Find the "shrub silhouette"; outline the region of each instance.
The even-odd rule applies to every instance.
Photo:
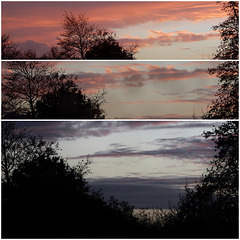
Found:
[[[36,106],[36,112],[37,118],[50,119],[97,119],[97,118],[101,119],[105,118],[104,112],[102,108],[101,109],[101,104],[105,101],[104,97],[105,93],[99,93],[94,96],[94,98],[89,97],[80,90],[82,89],[77,89],[76,85],[73,82],[69,87],[67,83],[50,93],[45,94],[41,99],[37,101]]]
[[[113,37],[111,36],[106,37],[108,38],[98,40],[86,53],[86,59],[135,59],[134,55],[137,51],[138,44],[133,45],[128,49],[127,49],[120,45],[118,41]]]
[[[113,197],[105,202],[103,196],[100,192],[95,192],[91,193],[88,185],[81,174],[74,169],[69,167],[65,161],[59,156],[43,156],[20,164],[18,168],[14,170],[12,177],[12,184],[11,188],[5,189],[3,186],[2,237],[7,238],[53,238],[91,237],[137,237],[146,234],[132,215],[132,208],[125,202],[119,202]]]
[[[203,238],[238,238],[238,206],[239,196],[238,198],[239,178],[238,176],[239,172],[238,168],[239,160],[238,156],[239,154],[238,147],[239,143],[238,138],[238,121],[224,122],[224,123],[218,127],[214,127],[213,131],[204,132],[204,137],[207,138],[212,137],[213,142],[216,144],[215,148],[217,153],[211,163],[211,167],[203,177],[202,181],[196,185],[193,189],[187,188],[186,189],[185,195],[181,196],[175,213],[171,211],[167,218],[162,220],[166,223],[164,228],[165,234],[170,237],[175,237],[194,238],[198,237]],[[167,223],[166,220],[171,219],[171,221]]]

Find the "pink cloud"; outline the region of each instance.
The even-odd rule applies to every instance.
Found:
[[[81,82],[81,86],[89,93],[93,93],[94,91],[99,90],[105,88],[110,89],[128,87],[141,87],[150,82],[161,82],[176,81],[197,78],[211,78],[215,77],[206,73],[206,69],[197,68],[193,70],[184,70],[175,68],[171,66],[166,66],[166,67],[149,64],[137,64],[133,65],[129,65],[109,66],[105,66],[105,73],[81,72],[77,73],[78,77],[78,82]]]
[[[142,48],[151,46],[155,44],[155,45],[162,46],[170,46],[174,44],[174,43],[185,42],[185,43],[189,42],[193,42],[206,40],[210,39],[219,38],[219,33],[212,33],[214,32],[196,34],[189,31],[178,31],[167,33],[160,31],[152,31],[150,32],[154,35],[151,35],[145,38],[120,38],[119,41],[123,43],[125,46],[129,46],[137,42],[139,44],[139,48]]]
[[[61,23],[63,20],[63,15],[64,11],[71,11],[75,14],[84,13],[89,16],[89,20],[109,29],[120,29],[141,24],[152,22],[183,21],[193,21],[197,22],[215,18],[221,18],[227,15],[221,11],[221,5],[214,2],[198,2],[194,1],[190,2],[120,2],[62,2],[9,2],[2,2],[2,28],[3,32],[11,32],[16,37],[16,41],[24,41],[28,39],[35,41],[43,41],[48,43],[54,43],[54,42],[61,31],[63,31]],[[179,33],[179,37],[185,39],[187,38]],[[197,36],[192,36],[192,38],[197,38]],[[161,36],[162,38],[167,36]]]

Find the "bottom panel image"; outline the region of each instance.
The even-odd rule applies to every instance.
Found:
[[[194,121],[16,121],[2,121],[2,214],[2,238],[238,238],[238,159],[239,155],[238,148],[238,121]]]

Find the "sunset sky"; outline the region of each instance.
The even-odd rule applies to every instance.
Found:
[[[202,116],[213,99],[215,99],[214,95],[217,91],[218,87],[218,78],[212,75],[207,74],[206,69],[217,66],[219,62],[205,61],[201,62],[147,61],[133,61],[123,62],[119,61],[89,62],[71,62],[55,62],[55,69],[64,69],[67,74],[77,75],[79,86],[85,90],[88,95],[106,89],[106,103],[102,106],[106,113],[106,117],[111,119],[116,118],[121,119],[132,118],[136,119],[163,118],[168,119],[177,118],[181,119],[186,118],[191,118],[194,113],[198,117]]]
[[[208,61],[186,61],[180,61],[176,62],[172,61],[135,61],[57,61],[50,63],[54,69],[58,71],[62,70],[67,74],[71,75],[78,86],[90,97],[99,91],[106,91],[105,100],[107,101],[101,106],[105,112],[107,119],[192,119],[194,114],[198,119],[206,112],[208,107],[216,97],[214,96],[219,88],[217,76],[207,74],[207,69],[215,67],[222,62]],[[2,71],[4,75],[5,65],[3,65]]]
[[[201,134],[205,131],[212,130],[213,125],[218,126],[222,122],[206,121],[180,121],[176,122],[156,121],[74,121],[46,122],[33,121],[31,122],[17,122],[17,127],[22,128],[28,128],[34,134],[38,134],[44,137],[45,140],[58,142],[61,149],[61,156],[68,158],[68,162],[72,167],[81,159],[85,158],[89,155],[93,161],[91,165],[92,174],[87,176],[91,184],[96,189],[102,188],[106,196],[113,195],[121,200],[127,200],[137,208],[144,207],[157,207],[168,208],[168,199],[173,205],[177,203],[180,191],[182,192],[186,183],[190,185],[204,173],[215,153],[214,149],[214,145],[211,139],[205,139]]]
[[[90,21],[117,33],[119,41],[127,45],[138,42],[139,46],[139,52],[136,56],[137,59],[211,59],[219,44],[219,33],[212,30],[212,26],[221,22],[227,17],[226,13],[221,11],[221,4],[217,4],[216,1],[183,1],[185,2],[177,1],[136,2],[99,2],[90,1],[86,2],[38,2],[12,2],[4,1],[2,4],[2,32],[10,33],[14,41],[20,43],[19,47],[37,49],[38,55],[48,50],[49,46],[57,44],[56,38],[63,32],[62,24],[64,11],[68,12],[72,11],[75,15],[84,13],[88,16]]]

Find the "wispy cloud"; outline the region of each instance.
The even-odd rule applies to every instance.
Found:
[[[152,35],[146,38],[138,39],[142,47],[151,44],[156,43],[160,45],[171,44],[175,42],[180,42],[201,41],[218,36],[211,33],[202,34],[198,33],[193,33],[185,29],[185,24],[190,22],[194,23],[212,19],[217,19],[225,17],[225,13],[221,11],[221,6],[213,2],[198,2],[194,1],[190,2],[179,1],[175,2],[117,2],[30,2],[13,2],[7,1],[2,3],[2,28],[3,32],[12,32],[17,42],[22,42],[29,40],[38,41],[50,45],[55,43],[56,39],[63,30],[62,24],[64,11],[71,11],[75,14],[84,13],[88,16],[91,23],[96,23],[110,30],[116,31],[132,27],[142,26],[142,30],[145,24],[172,22],[173,28],[177,22],[181,22],[182,26],[181,31],[166,33],[152,28]],[[128,42],[134,39],[122,39],[120,41]],[[126,31],[125,35],[130,34]],[[209,25],[209,30],[212,28]]]
[[[160,30],[161,31],[155,31],[151,30],[151,35],[145,38],[122,38],[118,39],[125,45],[128,46],[137,42],[139,44],[139,48],[142,48],[151,46],[155,45],[162,46],[171,46],[176,43],[187,43],[192,42],[201,41],[209,39],[219,38],[219,33],[213,32],[205,33],[201,33],[197,34],[189,31],[177,31],[166,33]],[[183,49],[188,51],[188,48]]]
[[[105,73],[87,72],[80,71],[74,73],[76,74],[81,85],[85,89],[90,92],[105,88],[112,89],[110,88],[135,87],[142,87],[149,83],[158,82],[162,82],[179,81],[189,79],[189,80],[198,78],[201,79],[207,79],[215,77],[206,73],[206,69],[202,68],[196,68],[192,70],[178,69],[172,66],[160,66],[152,64],[133,64],[129,63],[129,65],[110,66],[105,66]]]
[[[98,137],[102,137],[110,135],[114,133],[127,132],[142,130],[148,131],[154,129],[154,130],[179,128],[180,129],[187,128],[185,129],[200,128],[211,128],[215,124],[219,124],[216,122],[205,122],[193,121],[189,122],[159,121],[86,121],[25,121],[23,122],[19,121],[15,124],[20,128],[27,128],[34,133],[44,136],[47,139],[56,141],[65,139],[66,140],[73,140],[79,138]]]
[[[191,161],[195,160],[197,162],[201,162],[206,161],[206,164],[214,155],[214,146],[211,140],[203,139],[199,137],[195,137],[187,138],[179,137],[177,138],[165,138],[157,139],[153,142],[146,143],[151,146],[155,146],[155,148],[150,150],[145,150],[140,147],[131,147],[122,144],[120,145],[116,143],[111,145],[108,150],[100,151],[91,154],[91,157],[96,158],[100,157],[101,158],[111,158],[134,157],[148,156],[160,158],[177,159],[185,160],[190,159]],[[70,157],[69,160],[74,159],[80,159],[87,156],[78,156],[74,157]]]

